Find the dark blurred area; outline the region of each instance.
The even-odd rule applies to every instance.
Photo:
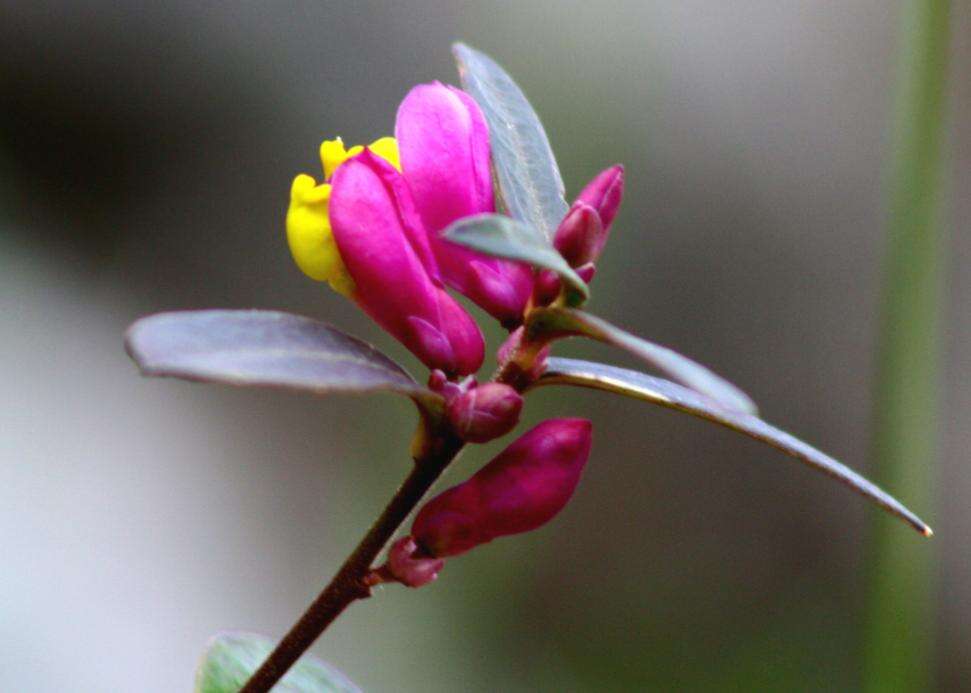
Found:
[[[302,276],[289,257],[283,227],[290,181],[299,172],[318,174],[317,147],[326,136],[362,143],[392,132],[395,107],[413,83],[457,82],[449,45],[458,38],[490,53],[517,78],[546,124],[571,195],[609,163],[627,164],[628,194],[594,287],[594,312],[708,364],[753,394],[765,417],[865,472],[884,210],[882,183],[893,94],[898,7],[884,2],[558,2],[30,3],[7,0],[0,7],[0,340],[3,344],[0,453],[0,686],[5,690],[188,690],[205,639],[224,627],[281,634],[320,589],[403,478],[413,417],[409,404],[388,396],[319,399],[140,379],[121,347],[124,328],[143,313],[180,308],[267,307],[320,317],[376,344],[419,374],[418,364],[343,298]],[[551,415],[582,414],[595,420],[594,454],[576,498],[556,521],[532,535],[499,541],[449,563],[436,585],[416,592],[390,587],[347,612],[314,650],[372,691],[847,690],[860,685],[864,533],[871,505],[770,449],[688,417],[595,393],[552,388],[531,397],[526,424]],[[971,259],[965,220],[971,215],[971,10],[954,3],[950,154],[950,236],[938,507],[916,508],[937,530],[927,549],[939,558],[937,667],[940,690],[961,690],[971,666],[971,513],[968,508],[971,386],[971,279],[962,270]],[[447,475],[450,483],[466,477],[503,443],[472,451]],[[568,343],[561,353],[634,364],[604,348]],[[923,541],[901,523],[899,542]]]

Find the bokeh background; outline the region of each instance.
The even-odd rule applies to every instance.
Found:
[[[865,472],[885,209],[884,186],[898,36],[897,3],[788,1],[588,2],[309,2],[29,3],[0,1],[0,689],[13,691],[189,691],[197,657],[210,634],[229,627],[281,635],[330,576],[408,469],[404,450],[415,422],[408,403],[390,396],[323,399],[140,379],[122,349],[122,330],[142,313],[179,308],[264,307],[321,317],[377,344],[419,373],[416,362],[339,296],[299,274],[288,254],[282,227],[290,181],[297,171],[317,172],[316,147],[325,136],[361,143],[391,132],[396,105],[413,83],[456,80],[448,46],[459,38],[492,54],[516,77],[543,118],[572,195],[601,167],[619,161],[628,165],[628,195],[594,287],[595,312],[707,363],[752,393],[767,417]],[[846,690],[860,684],[865,528],[876,508],[768,448],[688,417],[592,392],[548,388],[531,399],[527,424],[555,414],[584,414],[596,422],[594,454],[575,500],[554,523],[528,536],[498,541],[450,563],[437,584],[417,592],[391,587],[351,609],[313,650],[371,691]],[[938,531],[925,548],[938,561],[937,680],[942,691],[966,687],[971,664],[971,464],[971,362],[971,241],[964,222],[971,214],[971,9],[957,1],[953,20],[948,271],[938,500],[935,508],[916,508]],[[463,479],[504,442],[466,454],[447,481]],[[561,353],[632,363],[600,347],[566,344]],[[901,523],[900,543],[922,541]]]

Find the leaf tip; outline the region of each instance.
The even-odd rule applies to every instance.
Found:
[[[145,365],[142,351],[140,350],[138,342],[138,336],[145,318],[141,318],[132,323],[125,331],[123,337],[124,348],[128,356],[143,373],[145,369]]]
[[[466,75],[468,62],[475,52],[472,48],[462,41],[457,41],[452,43],[451,50],[454,58],[456,62],[460,77],[464,80]]]

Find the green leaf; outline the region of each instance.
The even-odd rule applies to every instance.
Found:
[[[237,693],[275,647],[271,640],[261,635],[243,632],[223,632],[213,637],[209,642],[196,674],[195,693]],[[275,693],[360,693],[360,689],[333,667],[311,655],[304,655],[273,689]]]
[[[550,239],[568,210],[564,196],[565,188],[546,134],[538,117],[523,93],[509,75],[488,56],[458,42],[453,49],[463,87],[481,107],[488,125],[493,164],[503,200],[508,211],[515,218],[538,229]]]
[[[420,385],[398,364],[371,346],[319,321],[280,312],[256,310],[203,310],[155,314],[136,321],[126,333],[126,349],[144,375],[176,377],[196,381],[234,385],[278,387],[318,394],[337,392],[351,393],[388,390],[405,394],[426,407],[440,407],[440,397]]]
[[[929,527],[913,513],[894,498],[849,468],[808,444],[752,415],[720,408],[696,392],[671,382],[635,371],[603,364],[567,358],[550,358],[545,373],[534,386],[566,384],[603,390],[621,394],[687,413],[742,433],[754,439],[767,444],[834,478],[908,523],[928,537],[932,533]]]
[[[757,407],[748,395],[729,382],[698,363],[668,348],[650,342],[625,331],[589,313],[568,308],[552,307],[533,311],[528,322],[529,328],[540,332],[587,337],[623,349],[658,370],[665,375],[709,398],[716,404],[726,409],[752,414],[758,414]]]
[[[493,214],[482,214],[462,218],[453,223],[442,234],[448,240],[490,256],[523,262],[539,268],[553,270],[584,299],[589,297],[588,287],[547,239],[534,227],[503,215]]]

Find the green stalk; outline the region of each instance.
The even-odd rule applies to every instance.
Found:
[[[889,218],[873,426],[873,471],[883,485],[928,515],[932,515],[938,426],[937,395],[943,248],[945,237],[942,221],[944,116],[949,30],[949,0],[907,0],[901,29],[903,40],[898,78],[896,118],[889,174]],[[905,533],[882,517],[874,517],[871,537],[864,670],[865,691],[929,691],[933,685],[934,605],[934,559],[931,545]]]

